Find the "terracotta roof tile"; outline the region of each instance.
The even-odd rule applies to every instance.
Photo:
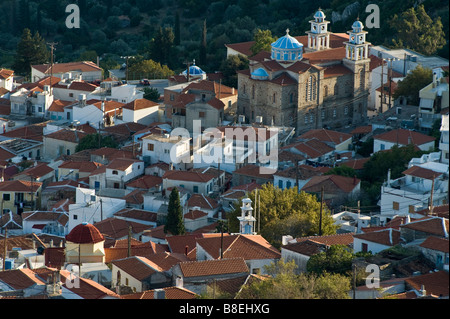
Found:
[[[411,143],[416,145],[420,145],[425,144],[431,142],[435,140],[435,138],[421,133],[404,129],[396,129],[374,136],[374,140],[375,139],[396,143],[403,145],[407,145]]]
[[[432,216],[430,217],[425,217],[403,225],[401,225],[401,228],[405,228],[430,234],[448,238],[449,226],[449,219],[438,217]]]
[[[132,165],[136,163],[141,163],[143,164],[144,163],[140,160],[128,158],[116,158],[112,160],[106,167],[108,169],[120,170],[123,171],[127,169]]]
[[[35,182],[18,180],[14,180],[12,181],[8,181],[0,182],[0,191],[19,192],[29,192],[32,190],[33,192],[37,192],[42,185],[42,183],[40,182]]]
[[[74,103],[75,102],[61,100],[57,99],[58,100],[54,100],[48,110],[50,112],[64,112],[65,105],[66,106],[67,106]]]
[[[52,69],[53,73],[64,73],[74,71],[82,72],[95,71],[101,71],[101,68],[94,63],[90,61],[79,61],[81,62],[58,63],[53,64],[53,68]],[[38,65],[32,65],[32,67],[41,72],[46,74],[50,74],[51,70],[51,64],[42,64]]]
[[[426,238],[426,239],[423,243],[419,245],[421,247],[434,250],[440,251],[448,254],[449,252],[449,239],[447,238],[439,238],[434,236],[430,236]]]
[[[188,171],[168,170],[170,171],[166,171],[162,178],[163,180],[165,179],[183,181],[188,181],[204,183],[208,182],[214,178],[215,178],[215,176],[210,174],[204,174],[193,171]]]
[[[298,140],[306,139],[315,138],[323,142],[330,142],[336,144],[336,145],[340,144],[345,141],[352,138],[351,134],[324,129],[313,129],[299,136],[297,139]]]
[[[360,183],[360,179],[348,177],[336,175],[324,175],[322,176],[314,176],[303,186],[302,190],[308,192],[320,192],[323,185],[325,192],[334,192],[337,190],[341,190],[347,193],[349,193]]]
[[[442,175],[442,173],[433,171],[433,170],[428,169],[417,166],[413,166],[408,169],[402,172],[402,174],[431,180],[435,179],[441,175]]]
[[[389,229],[385,229],[378,231],[369,232],[367,233],[355,234],[354,237],[360,239],[388,246],[394,246],[400,243],[401,241],[400,235],[400,231],[390,228]]]
[[[103,165],[99,163],[95,162],[87,161],[66,161],[61,164],[58,168],[69,169],[75,169],[79,171],[80,172],[92,172]]]
[[[261,259],[278,259],[281,255],[277,249],[271,245],[260,235],[230,235],[223,237],[223,258],[230,258],[241,257],[246,260]],[[212,258],[219,258],[220,256],[219,252],[221,245],[221,237],[218,236],[202,238],[197,239],[197,244],[201,246]]]
[[[422,285],[425,288],[427,295],[444,296],[449,297],[449,276],[448,272],[444,271],[440,271],[417,276],[410,277],[405,280],[405,283],[410,286],[417,291],[421,291]]]
[[[45,286],[46,282],[39,278],[33,270],[26,268],[18,269],[8,270],[0,272],[0,280],[16,290],[20,290],[29,288],[33,286],[38,285]]]
[[[104,236],[100,232],[94,225],[86,223],[82,223],[74,227],[68,235],[66,235],[66,240],[71,242],[80,244],[89,243],[97,243],[105,240]]]
[[[183,288],[173,286],[175,287],[167,287],[163,288],[165,295],[165,299],[196,299],[198,295],[190,290]],[[121,299],[155,299],[155,290],[149,290],[147,291],[124,295],[120,295]]]
[[[231,258],[229,259],[211,260],[199,261],[181,262],[178,264],[184,277],[192,277],[211,276],[227,274],[244,273],[248,273],[248,268],[243,258]]]
[[[59,140],[75,143],[79,143],[87,134],[81,131],[73,130],[64,129],[45,135],[45,138],[49,138]]]
[[[199,207],[202,209],[209,210],[213,210],[219,207],[219,203],[215,200],[209,197],[202,194],[193,194],[189,199],[187,203],[187,206],[191,208],[195,207]]]
[[[235,175],[235,174],[248,176],[260,178],[264,178],[269,180],[273,180],[273,174],[261,174],[260,171],[261,167],[257,165],[249,164],[247,164],[238,169],[234,171],[233,175]]]
[[[145,99],[137,99],[135,100],[124,105],[123,104],[123,108],[136,111],[157,106],[159,106],[159,104],[155,102]]]

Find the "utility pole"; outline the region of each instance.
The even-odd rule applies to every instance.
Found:
[[[260,223],[261,219],[260,214],[260,206],[261,208],[260,201],[260,194],[258,194],[258,233],[260,233]]]
[[[185,61],[184,64],[187,65],[187,80],[188,84],[190,80],[190,67],[192,63],[192,62],[188,61]],[[195,63],[195,59],[194,61],[193,63]]]
[[[101,218],[101,222],[103,219],[103,215],[102,202],[102,198],[100,198],[100,206]]]
[[[6,264],[7,248],[7,229],[5,226],[5,233],[4,242],[4,246],[3,263],[3,271],[5,271]]]
[[[353,271],[353,299],[356,299],[356,265],[354,264],[352,265]]]
[[[380,90],[381,88],[380,95],[380,113],[383,113],[383,100],[384,82],[384,63],[385,61],[386,60],[382,59],[381,68],[381,83]]]
[[[220,259],[223,259],[223,222],[221,219],[220,223],[221,235],[221,242],[220,255]]]
[[[128,244],[127,257],[131,257],[131,229],[132,231],[131,225],[129,225],[128,230]]]
[[[79,244],[78,254],[78,258],[79,272],[79,276],[81,279],[81,244]]]
[[[46,44],[49,45],[51,49],[51,64],[50,71],[51,69],[50,84],[50,95],[52,95],[52,81],[53,73],[54,55],[54,47],[59,43],[53,42],[48,43]]]
[[[323,235],[322,234],[322,222],[323,206],[324,192],[324,188],[322,185],[321,192],[321,201],[320,208],[319,225],[319,236]]]
[[[432,183],[430,196],[429,211],[428,215],[431,216],[432,216],[433,212],[433,207],[434,209],[433,202],[434,187],[435,181],[435,175],[433,175],[432,178]]]

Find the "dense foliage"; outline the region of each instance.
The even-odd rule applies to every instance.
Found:
[[[37,31],[46,42],[56,42],[55,61],[60,62],[88,59],[95,61],[100,56],[100,64],[104,69],[120,67],[125,61],[124,56],[142,55],[145,60],[153,60],[178,73],[185,69],[185,62],[196,59],[198,65],[206,72],[218,71],[226,56],[226,44],[253,40],[257,30],[269,31],[274,38],[283,36],[288,27],[292,36],[303,35],[309,28],[309,21],[316,10],[321,7],[331,22],[330,27],[333,32],[346,32],[358,15],[363,22],[371,12],[365,12],[368,0],[322,0],[314,1],[282,0],[231,0],[215,1],[193,0],[5,0],[0,2],[0,63],[1,67],[12,67],[18,46],[24,29],[28,27],[33,35]],[[380,28],[368,29],[368,41],[393,47],[401,41],[405,45],[426,54],[448,55],[448,3],[438,0],[421,1],[424,11],[416,7],[417,22],[411,30],[405,27],[402,18],[412,14],[412,8],[417,6],[415,0],[388,0],[377,2],[380,8]],[[68,15],[65,11],[66,5],[77,3],[80,9],[80,29],[68,29],[64,23]],[[409,37],[408,32],[421,31],[419,41]],[[404,28],[400,33],[396,28]]]

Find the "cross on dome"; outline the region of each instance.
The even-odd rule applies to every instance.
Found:
[[[288,27],[286,30],[286,34],[289,35],[289,31],[290,31]]]

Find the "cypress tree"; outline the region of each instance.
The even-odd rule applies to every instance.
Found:
[[[173,235],[181,235],[185,234],[185,230],[183,218],[183,210],[181,206],[180,201],[179,193],[176,187],[172,191],[169,198],[168,211],[167,220],[164,229],[165,233],[169,232]]]
[[[207,61],[206,61],[207,59],[206,54],[207,56],[206,50],[207,52],[207,42],[206,38],[207,32],[206,23],[206,19],[205,19],[203,24],[202,35],[202,39],[200,49],[200,57],[199,55],[200,61],[200,65],[206,65]]]

